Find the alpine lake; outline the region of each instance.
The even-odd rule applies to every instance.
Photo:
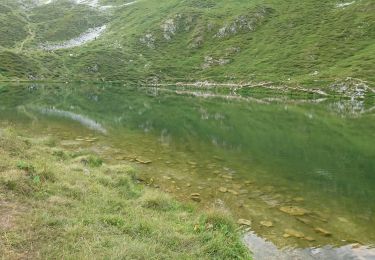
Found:
[[[12,84],[0,83],[0,127],[13,126],[26,135],[42,137],[53,137],[60,145],[72,150],[89,149],[99,154],[105,162],[122,161],[133,165],[137,170],[139,180],[146,185],[169,193],[179,200],[197,204],[202,208],[215,206],[228,208],[244,230],[244,240],[253,252],[255,259],[312,259],[375,258],[375,97],[361,99],[327,98],[312,94],[278,93],[259,89],[238,91],[226,88],[200,88],[176,86],[163,87],[116,84]]]

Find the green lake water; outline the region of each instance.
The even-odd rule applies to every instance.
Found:
[[[201,201],[197,203],[203,207],[215,205],[229,208],[235,217],[252,220],[251,232],[279,248],[314,248],[328,245],[340,247],[349,244],[372,247],[375,243],[375,105],[374,99],[364,100],[326,99],[310,96],[275,96],[270,93],[239,93],[224,89],[165,88],[112,85],[84,85],[56,84],[10,85],[2,84],[0,88],[0,127],[12,125],[28,134],[39,136],[51,136],[69,149],[92,149],[108,161],[121,161],[134,164],[143,180],[151,186],[169,192],[181,200],[191,200],[190,194],[199,192]],[[265,221],[272,222],[272,227],[265,227]],[[294,231],[298,232],[302,237],[293,236]]]

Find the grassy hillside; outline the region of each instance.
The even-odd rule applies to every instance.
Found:
[[[130,5],[123,5],[128,1],[112,0],[102,0],[101,6],[93,7],[68,1],[59,1],[44,5],[35,6],[28,4],[20,5],[10,11],[8,1],[4,1],[0,18],[0,22],[12,19],[11,29],[0,29],[0,42],[0,79],[79,80],[122,80],[135,79],[139,80],[178,81],[210,80],[217,81],[272,81],[277,83],[300,84],[311,86],[326,86],[332,82],[350,77],[358,78],[368,81],[370,85],[374,85],[375,43],[375,3],[370,0],[356,0],[352,2],[345,2],[341,0],[331,0],[323,2],[312,0],[288,0],[284,1],[268,0],[239,1],[229,0],[206,1],[190,0],[183,1],[173,0],[156,1],[152,0],[142,0]],[[71,39],[78,36],[91,28],[106,24],[107,28],[102,36],[91,42],[76,48],[48,52],[40,49],[40,44],[47,42],[57,42]],[[25,60],[25,65],[21,62],[17,66],[12,63],[18,59]],[[33,73],[29,69],[30,62],[33,66]],[[9,52],[17,54],[17,59],[13,57]],[[105,4],[113,7],[104,8]],[[26,39],[22,45],[18,44]]]

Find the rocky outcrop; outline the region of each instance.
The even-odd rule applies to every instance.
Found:
[[[214,37],[219,38],[224,38],[241,33],[250,32],[255,30],[259,25],[263,23],[268,16],[273,12],[273,9],[264,7],[260,7],[255,12],[251,12],[245,15],[241,15],[235,18],[230,22],[226,24],[218,30]]]
[[[205,69],[207,69],[213,66],[222,66],[226,64],[230,63],[230,59],[221,58],[217,59],[214,58],[210,56],[206,56],[204,59],[204,63],[202,64],[202,68]]]
[[[140,42],[150,48],[153,49],[155,48],[155,38],[153,34],[149,33],[145,34],[144,36],[140,38]]]
[[[162,24],[163,34],[164,38],[167,40],[171,40],[172,38],[175,34],[177,30],[177,26],[175,20],[173,19],[168,19]]]
[[[184,32],[190,31],[194,24],[194,19],[196,18],[192,15],[186,14],[175,14],[175,15],[170,18],[169,18],[162,23],[161,27],[163,35],[163,38],[168,41],[169,41],[180,31],[186,31]]]

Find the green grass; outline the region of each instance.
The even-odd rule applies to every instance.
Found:
[[[23,16],[23,14],[18,12],[16,4],[8,3],[5,4],[1,3],[0,6],[0,46],[7,48],[15,47],[14,46],[17,42],[21,41],[26,37],[28,32],[26,28],[27,22]]]
[[[0,210],[0,256],[5,259],[19,258],[62,259],[197,259],[250,259],[249,253],[242,242],[232,219],[226,211],[215,209],[200,213],[193,205],[181,204],[165,194],[137,183],[135,170],[129,165],[106,164],[97,156],[86,151],[74,152],[51,146],[50,140],[21,137],[13,129],[0,129],[0,202],[2,206]]]
[[[142,0],[133,5],[119,8],[106,13],[101,12],[79,5],[74,6],[66,2],[38,7],[31,10],[28,21],[34,29],[36,37],[26,46],[25,53],[39,65],[34,77],[39,79],[66,80],[105,80],[110,81],[135,79],[144,81],[155,77],[162,81],[192,81],[196,80],[231,81],[272,81],[277,83],[298,84],[316,87],[323,87],[335,81],[349,77],[360,78],[374,84],[375,80],[373,71],[375,62],[375,4],[370,0],[361,0],[342,9],[336,6],[340,1],[288,0],[282,2],[274,0],[234,1],[184,1],[168,0],[162,1]],[[35,48],[43,41],[59,41],[77,36],[88,28],[106,23],[109,27],[103,37],[82,47],[50,53],[44,53]],[[172,18],[176,27],[173,35],[169,33],[170,41],[164,38],[163,24]],[[204,70],[205,57],[211,57],[216,60],[224,59],[228,62],[224,66],[216,63]],[[238,26],[235,32],[228,32],[226,36],[221,38],[215,36],[222,27]],[[148,47],[140,40],[147,34],[153,34],[153,48]],[[0,73],[0,77],[13,79],[25,77],[5,71]],[[253,22],[251,30],[240,26],[240,19]],[[104,4],[121,4],[121,1],[103,1]],[[15,29],[12,34],[18,34]]]
[[[47,5],[43,5],[33,9],[29,20],[36,25],[37,34],[36,37],[38,42],[55,42],[62,41],[79,36],[83,32],[90,28],[99,26],[107,22],[105,16],[84,5],[76,5],[69,1],[61,1]]]

